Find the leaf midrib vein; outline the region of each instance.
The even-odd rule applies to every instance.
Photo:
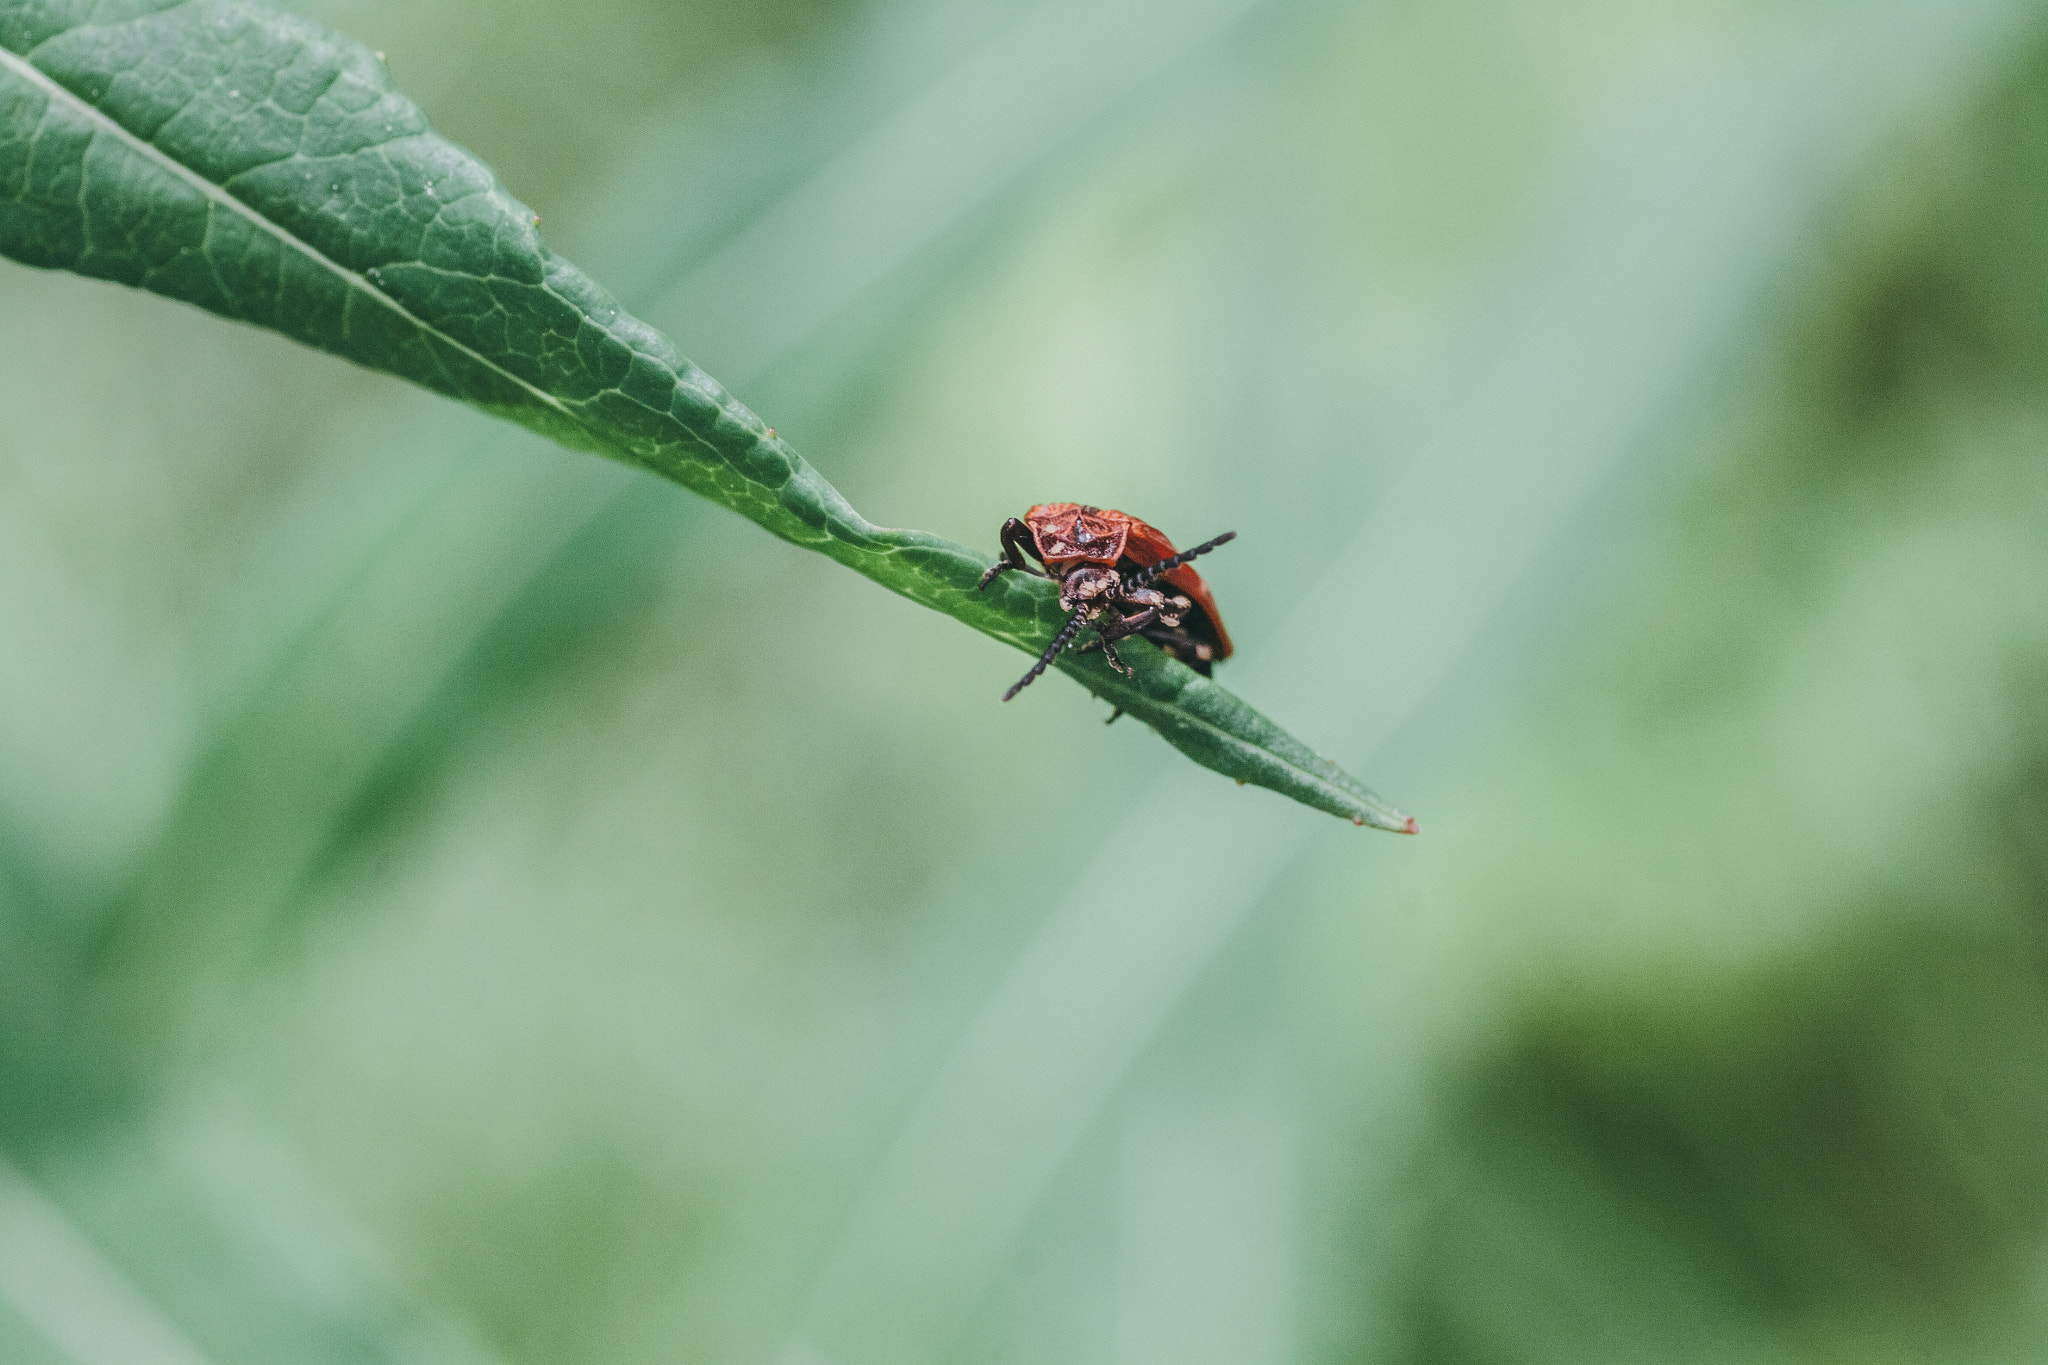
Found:
[[[1273,751],[1234,734],[1176,702],[1159,702],[1140,693],[1141,702],[1126,707],[1136,715],[1141,705],[1155,705],[1172,712],[1188,723],[1221,739],[1247,754],[1261,756],[1276,763],[1282,768],[1295,774],[1307,784],[1334,794],[1342,802],[1355,809],[1369,809],[1357,796],[1319,774]]]
[[[208,200],[234,212],[287,247],[339,277],[350,286],[421,330],[509,381],[578,426],[605,440],[605,433],[595,430],[565,403],[474,348],[429,323],[373,285],[364,275],[341,264],[301,239],[154,144],[147,141],[13,51],[0,46],[0,65],[49,93],[52,98],[84,112],[90,120],[147,159],[167,169],[199,191]]]
[[[570,405],[423,319],[377,287],[361,273],[344,266],[154,144],[143,138],[12,50],[0,46],[0,65],[47,92],[52,100],[82,111],[88,119],[144,158],[164,168],[196,189],[202,196],[236,214],[293,251],[343,280],[350,288],[526,392],[576,426],[608,445],[613,444],[607,433],[592,426]],[[1267,757],[1309,784],[1335,794],[1343,804],[1354,804],[1356,799],[1321,776],[1240,737],[1175,704],[1147,698],[1152,705],[1159,706],[1242,751]],[[687,432],[700,446],[711,447],[698,432]]]
[[[1266,759],[1298,777],[1305,784],[1331,794],[1350,811],[1366,811],[1369,820],[1377,821],[1378,817],[1368,802],[1323,775],[1280,754],[1233,733],[1175,700],[1161,700],[1140,692],[1135,693],[1135,700],[1125,701],[1099,690],[1096,682],[1072,672],[1063,658],[1056,666],[1094,694],[1137,714],[1144,708],[1154,707],[1172,714],[1184,723],[1200,730],[1244,754]],[[991,627],[979,627],[986,635],[1028,653],[1035,653],[1041,646],[1016,633],[1007,633]]]

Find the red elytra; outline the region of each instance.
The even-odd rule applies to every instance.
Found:
[[[1207,585],[1188,563],[1236,537],[1231,531],[1186,551],[1177,551],[1165,534],[1127,513],[1062,502],[1034,506],[1023,519],[1010,518],[1000,530],[1002,557],[983,574],[976,589],[984,589],[1004,572],[1013,571],[1048,577],[1059,585],[1061,608],[1073,613],[1031,670],[1003,696],[1006,702],[1037,678],[1083,629],[1094,629],[1098,639],[1079,648],[1101,648],[1106,662],[1119,673],[1132,674],[1116,652],[1115,642],[1137,634],[1205,676],[1233,650]],[[1037,559],[1045,568],[1035,569],[1028,560]]]
[[[1169,538],[1155,527],[1124,512],[1070,503],[1034,505],[1022,519],[1032,536],[1038,557],[1055,580],[1080,563],[1091,563],[1117,569],[1127,574],[1150,567],[1179,553]],[[1207,583],[1190,564],[1181,564],[1156,579],[1190,598],[1195,608],[1184,619],[1183,629],[1198,641],[1212,646],[1211,658],[1189,657],[1184,660],[1207,676],[1213,663],[1230,657],[1234,651]],[[1162,642],[1167,652],[1178,656],[1185,652]]]
[[[1158,529],[1121,511],[1070,503],[1034,505],[1022,518],[1009,518],[1000,531],[1002,555],[979,579],[977,592],[1009,570],[1047,577],[1060,586],[1060,607],[1073,613],[1030,670],[1002,698],[1007,702],[1042,674],[1083,629],[1094,629],[1109,665],[1124,674],[1134,672],[1117,658],[1114,642],[1138,634],[1207,676],[1213,664],[1234,653],[1208,586],[1188,562],[1236,538],[1231,531],[1182,552]],[[1417,820],[1407,816],[1400,832],[1419,834]],[[1352,822],[1363,827],[1368,818],[1358,813]],[[1168,599],[1154,584],[1175,590]],[[1040,561],[1043,570],[1033,568],[1026,557]]]

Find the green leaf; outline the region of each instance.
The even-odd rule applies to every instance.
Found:
[[[0,255],[143,288],[281,333],[528,426],[562,443],[649,469],[988,635],[1036,655],[1062,621],[1051,585],[1014,576],[998,590],[973,590],[988,557],[933,535],[874,526],[754,414],[539,239],[536,216],[510,196],[480,161],[431,132],[419,110],[393,88],[377,56],[314,22],[244,0],[0,0]],[[1120,678],[1096,655],[1064,655],[1060,668],[1155,729],[1196,762],[1362,824],[1412,832],[1413,823],[1228,692],[1143,644],[1127,651],[1135,673]]]

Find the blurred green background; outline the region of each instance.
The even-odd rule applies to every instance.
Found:
[[[2034,6],[1990,0],[946,0],[323,0],[303,8],[385,52],[398,83],[543,215],[546,234],[791,438],[870,517],[992,548],[1000,520],[1041,499],[1123,506],[1186,540],[1240,531],[1211,574],[1240,650],[1224,681],[1422,819],[1421,840],[1376,837],[1201,771],[1057,678],[998,707],[1022,659],[681,493],[245,328],[85,280],[0,265],[0,1360],[23,1365],[1070,1362],[2020,1362],[2048,1357],[2048,36]]]

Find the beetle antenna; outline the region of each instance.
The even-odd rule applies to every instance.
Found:
[[[1147,567],[1131,577],[1124,586],[1126,592],[1145,585],[1166,573],[1234,539],[1237,533],[1231,530],[1187,551],[1182,552]]]
[[[1006,703],[1044,672],[1056,656],[1065,648],[1084,626],[1087,610],[1085,606],[1076,612],[1055,636],[1033,667],[1014,685],[1004,695],[1002,699]]]

